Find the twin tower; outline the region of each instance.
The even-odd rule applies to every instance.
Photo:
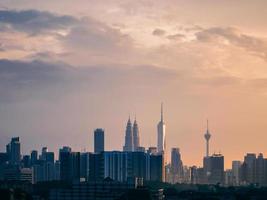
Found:
[[[138,125],[136,119],[134,121],[133,126],[130,119],[130,117],[129,117],[126,128],[125,141],[125,146],[123,147],[123,151],[138,151],[143,148],[141,146],[140,148],[140,143],[139,130]],[[161,104],[161,118],[158,124],[157,129],[158,133],[157,150],[159,153],[163,153],[166,149],[165,129],[165,123],[163,117],[163,104]]]
[[[126,128],[125,142],[125,146],[123,147],[123,151],[129,151],[127,152],[137,151],[140,146],[140,142],[139,133],[138,125],[136,119],[134,121],[133,126],[130,119],[130,117],[129,117]]]

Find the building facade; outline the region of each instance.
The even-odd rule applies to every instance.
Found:
[[[126,126],[125,137],[125,144],[123,148],[123,151],[128,152],[132,152],[134,150],[133,135],[133,129],[132,124],[130,118],[129,118]]]
[[[104,130],[99,128],[95,130],[94,133],[94,151],[95,153],[99,153],[104,151],[104,144],[105,146],[104,139]]]

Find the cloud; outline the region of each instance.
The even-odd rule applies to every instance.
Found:
[[[207,85],[211,87],[215,87],[230,86],[236,86],[241,84],[243,80],[237,77],[231,76],[213,76],[215,77],[205,78],[206,79],[200,78],[196,78],[195,80],[197,84],[202,85]]]
[[[151,33],[155,36],[164,36],[166,32],[166,31],[162,29],[157,28]]]
[[[263,38],[260,38],[242,33],[239,29],[230,27],[226,28],[218,27],[212,27],[214,28],[209,28],[202,31],[196,33],[197,40],[203,42],[210,42],[221,43],[226,45],[230,44],[244,49],[250,52],[255,55],[267,60],[267,40]]]
[[[185,35],[183,34],[177,33],[179,34],[169,35],[166,37],[170,40],[180,40],[185,38]]]
[[[13,10],[0,10],[0,28],[8,30],[12,28],[18,31],[27,32],[25,33],[36,35],[34,34],[39,34],[55,30],[59,30],[67,28],[72,25],[79,22],[80,21],[71,16],[63,15],[62,16],[54,14],[53,13],[34,10],[25,10],[21,11]]]
[[[124,50],[125,52],[125,48],[130,42],[131,44],[131,40],[128,35],[123,34],[117,29],[112,28],[104,24],[89,18],[83,19],[83,23],[73,27],[67,35],[60,38],[63,41],[70,47],[75,47],[80,48],[84,50],[87,49],[91,49],[105,51],[113,51],[121,47],[123,48],[124,46]]]
[[[89,17],[80,18],[68,15],[59,15],[54,13],[34,10],[25,10],[21,11],[13,10],[0,10],[0,27],[1,31],[0,35],[1,50],[5,50],[1,48],[1,47],[5,47],[6,52],[2,58],[13,59],[8,55],[13,55],[15,59],[20,59],[24,58],[48,60],[50,59],[57,60],[74,64],[87,64],[89,59],[91,63],[104,63],[110,59],[118,61],[122,59],[127,59],[133,50],[133,40],[129,35],[121,33],[121,31],[117,28],[111,27],[104,23],[98,21]]]
[[[0,51],[5,51],[4,45],[1,43],[0,44]]]
[[[62,63],[50,63],[39,61],[34,61],[28,62],[22,61],[0,60],[0,91],[1,95],[0,99],[0,103],[24,100],[30,98],[54,98],[65,95],[69,92],[77,90],[83,90],[92,93],[105,93],[105,91],[118,90],[127,90],[131,87],[134,91],[137,88],[153,88],[158,85],[166,83],[176,78],[177,74],[175,71],[167,69],[151,66],[100,66],[76,67]]]

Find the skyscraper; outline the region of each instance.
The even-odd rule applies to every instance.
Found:
[[[7,152],[9,159],[10,164],[14,165],[18,165],[20,164],[21,156],[20,144],[19,137],[15,137],[13,138],[12,138],[10,143],[8,144],[6,150],[7,148]]]
[[[166,147],[165,132],[165,125],[163,117],[163,102],[161,105],[161,118],[160,122],[159,122],[157,127],[158,131],[158,143],[157,148],[159,153],[161,153],[165,151]]]
[[[125,139],[125,146],[123,147],[123,151],[127,151],[129,152],[133,151],[133,131],[132,124],[130,118],[131,117],[129,117],[126,128]]]
[[[239,186],[241,181],[240,179],[241,177],[241,163],[242,165],[241,161],[232,161],[232,168],[233,184],[235,186]]]
[[[104,130],[99,128],[95,130],[94,133],[94,151],[95,153],[99,153],[103,151],[104,151]]]
[[[132,153],[130,152],[125,152],[113,151],[111,152],[104,152],[104,178],[109,177],[116,181],[126,182],[128,177],[130,177],[130,172],[132,172],[131,164],[132,164],[130,155],[132,155]]]
[[[85,179],[83,180],[88,180],[89,174],[89,159],[90,153],[88,152],[84,152],[80,154],[80,172],[81,178]]]
[[[89,181],[102,181],[104,178],[104,171],[105,173],[104,164],[104,156],[105,152],[102,152],[98,154],[90,154],[89,157]]]
[[[139,130],[138,125],[136,119],[135,120],[133,126],[133,139],[134,151],[138,151],[138,149],[140,146]]]
[[[149,168],[150,175],[150,179],[148,180],[155,181],[165,182],[165,173],[164,158],[164,154],[159,154],[155,155],[151,154],[150,157],[150,164],[149,162],[150,170]]]
[[[183,176],[183,164],[181,158],[181,156],[179,148],[172,148],[171,155],[171,165],[172,181],[173,183],[182,182]]]
[[[204,136],[204,137],[206,141],[206,157],[209,157],[209,142],[211,135],[209,132],[208,119],[207,122],[207,130]]]
[[[256,183],[256,154],[252,153],[246,153],[248,154],[244,157],[244,161],[242,166],[243,176],[242,178],[245,183]]]
[[[220,154],[213,154],[213,155],[209,157],[209,165],[208,182],[210,184],[219,184],[217,183],[223,184],[224,182],[224,156]]]
[[[34,150],[31,152],[31,165],[33,165],[37,162],[38,158],[38,151]]]
[[[31,160],[29,155],[24,155],[22,159],[22,164],[23,168],[31,168]]]
[[[264,158],[262,153],[260,153],[257,158],[256,161],[256,175],[255,180],[256,178],[256,183],[260,185],[261,186],[265,184],[265,163]]]
[[[42,150],[40,157],[41,160],[45,160],[46,154],[48,152],[48,148],[47,147],[43,147]]]
[[[61,151],[60,154],[60,179],[63,181],[70,181],[79,180],[80,178],[80,154],[79,152],[75,152]]]

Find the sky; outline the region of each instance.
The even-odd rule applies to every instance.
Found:
[[[160,117],[160,104],[164,102],[164,117],[166,125],[166,138],[168,155],[172,147],[179,147],[184,164],[201,166],[205,150],[205,142],[206,120],[209,119],[209,127],[211,135],[210,146],[211,153],[222,153],[225,157],[226,168],[231,168],[231,160],[243,160],[243,156],[248,152],[267,154],[267,91],[267,0],[237,0],[233,1],[195,0],[67,0],[0,0],[0,150],[4,151],[6,145],[13,136],[19,136],[22,144],[22,153],[27,154],[33,149],[39,150],[46,145],[49,150],[57,152],[64,145],[71,146],[74,151],[93,151],[93,130],[100,127],[105,129],[106,150],[123,150],[126,123],[130,114],[132,120],[136,117],[140,130],[141,146],[156,146],[157,133],[156,127]]]

